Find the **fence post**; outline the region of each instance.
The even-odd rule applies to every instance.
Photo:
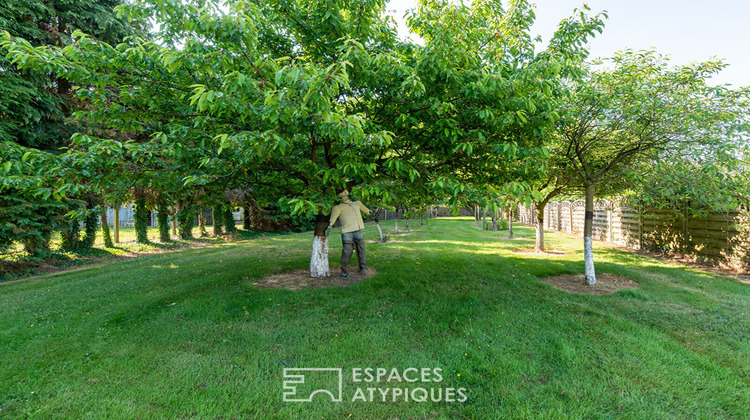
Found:
[[[573,203],[572,201],[570,202],[569,211],[570,224],[569,227],[569,233],[571,233],[572,234],[574,230],[573,225]]]
[[[119,215],[119,209],[120,205],[115,203],[114,208],[114,216],[113,214],[114,219],[113,223],[114,233],[114,243],[119,243],[119,230],[120,226]]]
[[[643,220],[644,214],[642,206],[639,206],[638,216],[639,222],[639,249],[643,251],[643,239],[644,233],[643,231],[644,227]]]

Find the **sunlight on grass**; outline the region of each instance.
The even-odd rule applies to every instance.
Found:
[[[384,418],[749,418],[750,285],[597,245],[597,269],[637,280],[641,287],[604,296],[569,295],[538,280],[544,276],[582,272],[581,252],[553,257],[512,253],[531,242],[498,238],[506,232],[478,231],[469,220],[439,219],[422,226],[405,241],[367,244],[368,262],[380,273],[351,287],[298,290],[257,289],[251,283],[270,274],[307,267],[312,233],[272,236],[115,262],[95,269],[0,285],[0,407],[8,417],[53,417],[192,418]],[[441,385],[468,389],[468,400],[462,403],[342,402],[283,403],[282,396],[283,367],[406,367],[442,368],[445,378]],[[578,251],[580,239],[549,233],[551,247]],[[337,265],[342,242],[337,232],[330,237],[330,262]],[[367,224],[364,238],[377,240],[377,227]],[[380,222],[385,232],[393,232],[393,221]],[[513,228],[529,237],[533,230],[517,226]]]

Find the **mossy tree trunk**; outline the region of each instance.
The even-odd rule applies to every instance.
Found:
[[[183,204],[180,208],[177,219],[178,219],[179,234],[181,239],[186,240],[193,239],[192,231],[194,226],[193,213],[189,207]]]
[[[87,215],[84,221],[84,231],[85,235],[80,242],[80,247],[83,249],[88,249],[92,248],[95,242],[96,237],[96,233],[98,229],[97,220],[97,215],[94,211],[90,211]]]
[[[227,234],[231,234],[237,231],[231,205],[224,205],[223,208],[223,215],[224,229]]]
[[[206,223],[205,218],[202,211],[201,212],[198,217],[199,227],[200,236],[203,237],[207,237],[208,233],[206,229]]]
[[[114,244],[111,236],[110,231],[108,224],[106,209],[103,209],[100,215],[101,228],[102,232],[103,240],[105,248],[113,248]]]
[[[144,244],[149,242],[148,235],[148,221],[149,211],[146,204],[146,200],[144,196],[140,195],[136,197],[134,208],[134,222],[136,237],[136,242]]]
[[[213,207],[212,211],[213,221],[213,233],[216,237],[223,234],[223,213],[220,206],[218,205]]]
[[[60,245],[61,249],[68,251],[75,250],[79,246],[79,242],[80,224],[78,220],[72,220],[60,230],[61,241]]]
[[[159,232],[160,242],[164,242],[163,243],[171,241],[170,229],[169,222],[169,207],[163,197],[159,197],[157,208],[157,224]]]

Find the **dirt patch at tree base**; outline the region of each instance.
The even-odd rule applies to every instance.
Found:
[[[260,279],[254,281],[250,284],[262,289],[279,289],[296,290],[327,287],[339,287],[350,286],[372,277],[378,272],[372,268],[368,268],[364,273],[359,273],[356,267],[350,267],[348,270],[348,277],[340,277],[340,266],[331,266],[331,277],[315,278],[311,278],[310,273],[308,268],[298,269],[276,274]]]
[[[566,255],[571,254],[575,251],[558,250],[552,249],[550,250],[538,251],[533,248],[519,248],[512,251],[513,253],[522,254],[529,254],[552,255]]]
[[[592,286],[585,285],[585,278],[584,274],[566,274],[547,277],[542,280],[550,284],[556,288],[571,293],[582,294],[601,295],[614,293],[621,290],[633,289],[639,287],[638,283],[623,276],[607,273],[597,274],[597,283]]]

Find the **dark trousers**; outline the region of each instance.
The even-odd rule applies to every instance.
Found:
[[[346,268],[351,258],[354,247],[356,246],[356,251],[359,268],[361,270],[367,269],[365,248],[365,244],[362,230],[352,232],[342,233],[342,245],[343,243],[341,258],[341,268],[342,272],[346,273]]]

